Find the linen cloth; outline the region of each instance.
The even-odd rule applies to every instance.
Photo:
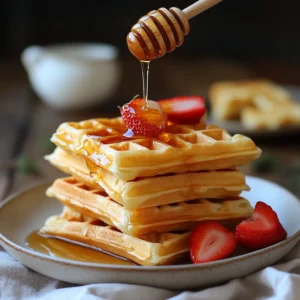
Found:
[[[219,286],[190,291],[174,291],[144,286],[112,283],[110,284],[95,284],[83,286],[77,286],[49,278],[33,271],[27,268],[18,262],[8,254],[0,247],[0,299],[39,299],[48,300],[53,299],[58,300],[63,299],[82,300],[110,299],[117,300],[132,300],[136,299],[149,300],[200,300],[204,299],[217,300],[246,300],[258,299],[287,300],[300,299],[300,242],[288,255],[277,264],[242,278],[232,280]]]

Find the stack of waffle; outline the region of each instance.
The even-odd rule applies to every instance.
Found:
[[[63,213],[59,216],[50,217],[40,231],[45,234],[58,238],[62,238],[95,247],[129,259],[141,265],[159,265],[176,263],[188,257],[190,231],[203,220],[218,220],[226,226],[235,226],[237,222],[252,215],[252,208],[247,200],[239,196],[243,190],[249,190],[244,175],[234,168],[259,157],[261,152],[250,138],[240,135],[230,136],[226,131],[215,126],[203,124],[191,125],[174,125],[169,128],[168,139],[161,140],[157,138],[142,137],[128,138],[122,137],[126,129],[121,118],[113,119],[95,119],[74,123],[62,123],[51,139],[57,146],[56,150],[46,158],[53,165],[73,177],[57,179],[47,191],[47,195],[60,201],[64,206]]]

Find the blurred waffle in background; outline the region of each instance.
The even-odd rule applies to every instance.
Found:
[[[218,121],[235,120],[239,120],[244,128],[248,130],[261,130],[272,131],[277,130],[283,127],[291,127],[300,126],[300,104],[296,102],[291,93],[286,89],[269,80],[245,80],[233,81],[217,82],[212,85],[209,90],[209,97],[212,110],[212,115],[213,119]]]

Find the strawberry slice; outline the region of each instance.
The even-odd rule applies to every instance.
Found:
[[[213,261],[222,259],[227,257],[235,251],[237,244],[234,234],[224,227],[219,223],[215,221],[204,221],[197,226],[193,231],[190,238],[190,252],[191,260],[195,263],[200,263]]]
[[[206,111],[205,105],[205,101],[202,97],[196,96],[180,96],[172,98],[158,101],[158,102],[162,107],[163,111],[167,114],[168,120],[176,124],[193,124],[198,123]]]
[[[164,130],[167,123],[166,117],[162,109],[158,103],[150,100],[148,100],[148,107],[145,106],[145,101],[141,98],[137,98],[126,104],[121,108],[121,112],[122,118],[127,128],[132,131],[133,135],[139,135],[152,137],[157,136],[160,132]]]
[[[287,233],[281,224],[275,211],[268,205],[263,202],[257,202],[252,217],[241,222],[236,228],[236,238],[238,242],[246,247],[251,250],[261,249],[274,244],[286,238]]]

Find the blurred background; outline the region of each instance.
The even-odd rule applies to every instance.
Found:
[[[171,0],[131,1],[71,1],[3,0],[1,4],[0,17],[0,134],[2,167],[0,171],[0,197],[34,181],[57,176],[56,172],[44,162],[43,155],[52,150],[48,141],[51,134],[62,121],[73,120],[99,116],[116,116],[118,112],[117,106],[129,101],[133,96],[142,92],[142,84],[139,62],[129,53],[126,42],[126,36],[132,26],[141,16],[154,9],[175,6],[183,9],[194,1]],[[156,99],[178,95],[202,95],[206,97],[208,88],[212,83],[221,80],[230,80],[248,78],[269,78],[280,84],[291,86],[297,89],[300,84],[300,42],[299,38],[300,22],[299,14],[300,8],[300,1],[258,0],[226,0],[191,20],[191,32],[186,38],[182,47],[158,60],[151,62],[149,98]],[[21,52],[30,45],[49,45],[67,43],[108,43],[114,45],[119,51],[117,72],[119,77],[113,89],[90,108],[86,107],[75,111],[71,106],[63,111],[45,103],[32,89],[26,72],[20,61]],[[262,163],[245,169],[248,174],[255,174],[279,182],[299,195],[300,175],[300,154],[299,133],[292,136],[283,136],[268,138],[255,135],[253,137],[267,154]],[[109,73],[99,73],[95,85],[103,80]]]
[[[139,17],[156,8],[177,6],[182,9],[195,2],[184,0],[118,1],[114,0],[110,1],[66,1],[3,0],[0,14],[2,38],[0,52],[2,56],[18,56],[25,47],[32,44],[44,44],[74,42],[105,42],[114,44],[120,49],[123,57],[128,57],[129,53],[125,42],[125,38],[131,27]],[[211,56],[250,62],[261,60],[281,60],[291,64],[300,63],[300,42],[298,38],[300,24],[299,15],[300,5],[298,1],[290,1],[285,5],[279,0],[250,1],[224,0],[224,2],[205,12],[191,21],[192,30],[182,47],[171,56],[180,56],[185,58]]]
[[[150,92],[151,97],[155,98],[195,92],[205,92],[206,85],[212,80],[229,79],[237,77],[262,76],[271,78],[281,83],[292,84],[297,84],[300,79],[300,42],[297,37],[300,26],[300,20],[298,14],[300,6],[299,1],[290,1],[287,6],[278,0],[250,1],[225,0],[220,4],[198,16],[191,21],[191,31],[182,46],[162,60],[152,63],[151,81],[154,85]],[[118,47],[123,65],[123,78],[131,78],[130,84],[121,84],[118,96],[119,102],[123,102],[137,93],[141,93],[141,78],[138,64],[128,50],[126,42],[126,36],[133,24],[143,15],[154,8],[175,6],[181,8],[190,5],[193,1],[168,0],[136,1],[108,1],[104,2],[96,1],[45,1],[15,0],[7,1],[3,0],[0,13],[1,27],[0,59],[5,60],[10,59],[18,64],[21,51],[28,46],[34,44],[43,45],[80,42],[99,42],[110,43]],[[175,84],[182,78],[188,76],[190,82]],[[180,63],[189,66],[193,66],[191,71],[186,67],[184,71],[179,67]],[[158,83],[162,83],[162,88],[155,88]],[[165,84],[170,79],[174,84]],[[165,70],[163,74],[155,70]]]
[[[205,12],[191,21],[191,31],[182,46],[159,62],[153,63],[152,77],[154,84],[160,81],[153,79],[161,76],[155,69],[164,69],[157,66],[159,64],[168,66],[167,60],[175,61],[190,65],[198,65],[189,74],[198,76],[195,80],[200,85],[205,84],[213,77],[258,76],[268,76],[277,81],[289,84],[297,84],[299,80],[300,50],[300,42],[297,37],[299,33],[300,21],[298,14],[300,7],[299,1],[289,1],[288,5],[283,5],[281,0],[248,1],[224,0],[222,3]],[[2,60],[9,58],[17,61],[22,50],[32,44],[44,45],[74,42],[103,42],[110,43],[118,47],[123,64],[130,63],[132,67],[123,69],[125,77],[129,75],[133,78],[131,86],[122,87],[121,102],[141,91],[139,67],[134,58],[129,52],[126,43],[126,36],[133,24],[143,15],[154,8],[175,6],[181,8],[190,5],[193,1],[168,0],[136,1],[73,1],[47,1],[13,0],[9,1],[3,0],[0,15],[1,24],[0,29],[1,36],[0,53]],[[150,94],[154,97],[169,96],[173,93],[186,93],[189,88],[195,88],[191,85],[186,88],[185,84],[183,89],[179,86],[176,91],[167,89],[152,89]],[[176,73],[168,72],[162,76],[164,82],[174,74],[176,78]],[[176,67],[169,62],[170,70],[179,72]]]

